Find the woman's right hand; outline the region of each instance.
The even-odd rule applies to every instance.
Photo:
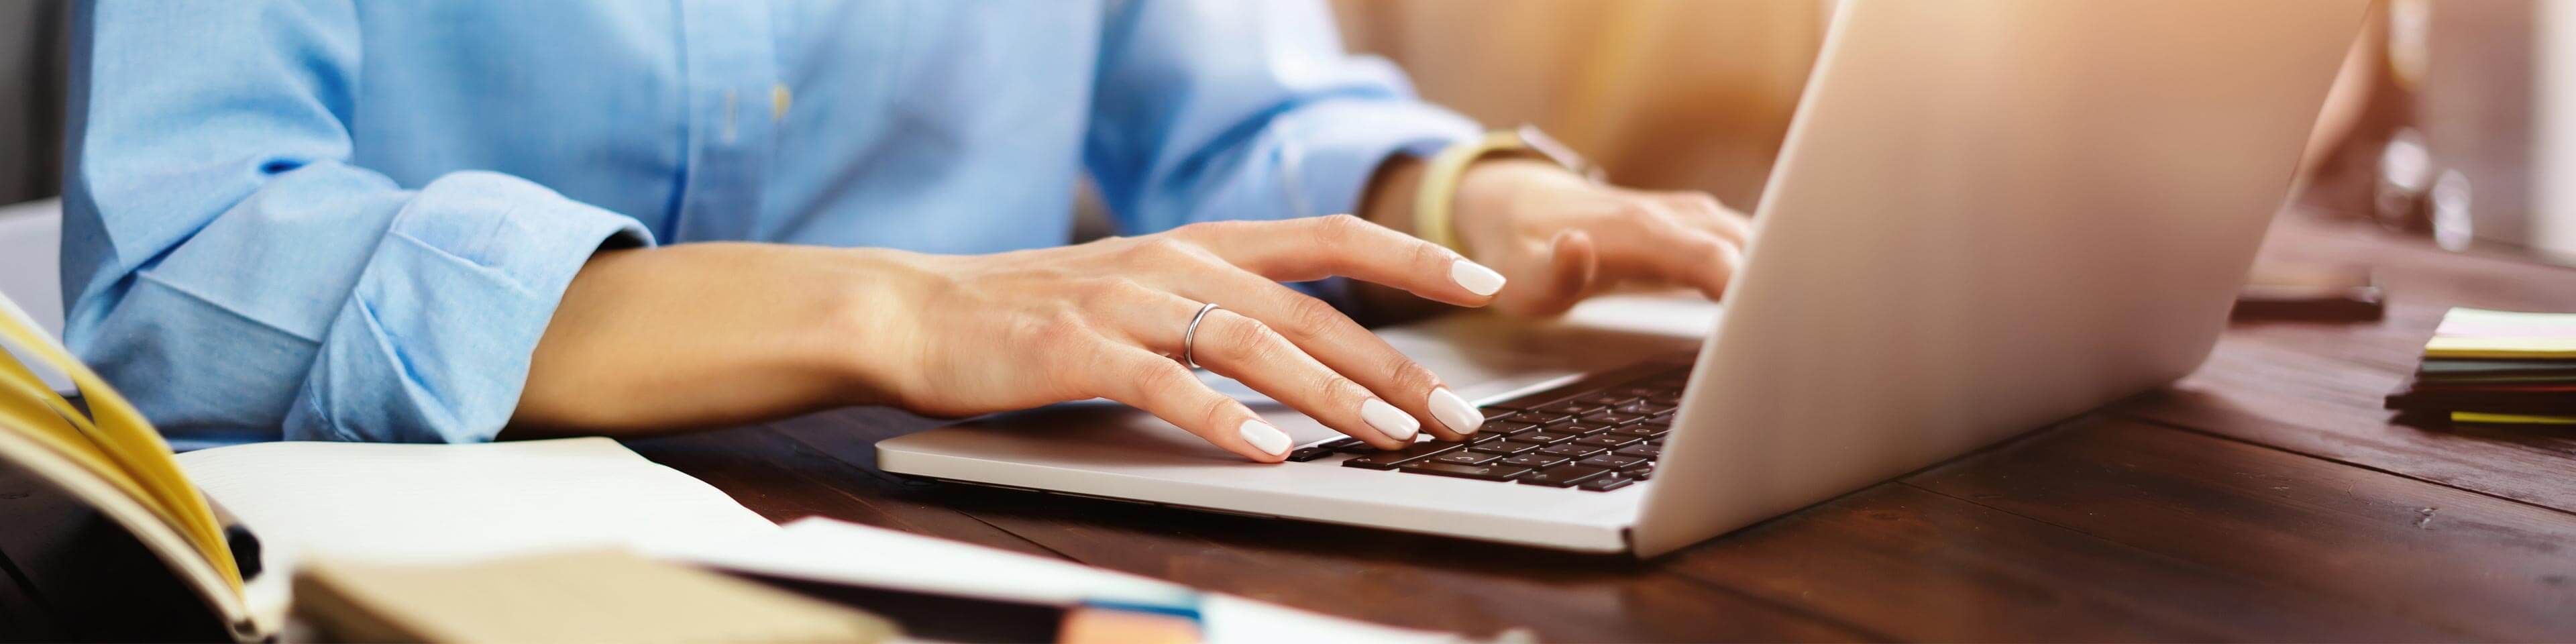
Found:
[[[844,316],[851,332],[844,347],[862,387],[881,393],[887,403],[932,415],[963,416],[1099,397],[1135,406],[1253,461],[1280,462],[1291,447],[1289,438],[1239,402],[1204,385],[1180,360],[1189,323],[1205,303],[1218,304],[1200,324],[1190,349],[1198,365],[1231,377],[1350,436],[1383,448],[1402,447],[1424,427],[1443,440],[1462,440],[1482,423],[1482,415],[1432,374],[1332,307],[1280,283],[1343,276],[1395,287],[1432,300],[1463,306],[1482,306],[1502,287],[1502,276],[1436,245],[1346,215],[1293,220],[1211,222],[1144,236],[992,255],[948,256],[869,250],[883,291],[856,298]]]

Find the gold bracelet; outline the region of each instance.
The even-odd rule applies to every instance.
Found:
[[[1453,216],[1455,194],[1465,172],[1475,161],[1492,154],[1510,152],[1524,152],[1545,158],[1571,171],[1598,182],[1602,176],[1598,169],[1532,126],[1524,125],[1516,129],[1492,131],[1477,139],[1451,145],[1433,157],[1423,172],[1415,204],[1415,234],[1423,239],[1466,255],[1468,250],[1456,234]]]

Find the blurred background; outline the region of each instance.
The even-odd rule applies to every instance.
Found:
[[[1423,95],[1491,124],[1535,123],[1604,164],[1617,181],[1648,187],[1701,189],[1746,210],[1755,202],[1830,17],[1832,0],[1623,0],[1579,3],[1550,0],[1337,0],[1336,7],[1352,49],[1388,57],[1412,72]],[[2446,249],[2501,253],[2576,265],[2576,3],[2563,0],[2386,0],[2376,5],[2317,127],[2310,166],[2296,203],[2316,216],[2365,220],[2427,237]]]
[[[1534,123],[1601,163],[1618,182],[1644,187],[1706,190],[1738,208],[1752,209],[1831,16],[1830,0],[1332,0],[1351,49],[1387,57],[1409,70],[1423,95],[1494,126]],[[2377,5],[2318,128],[2310,172],[2296,201],[2315,216],[2368,221],[2421,235],[2444,248],[2576,263],[2576,3],[2563,0],[2387,0]],[[0,289],[47,320],[59,318],[50,198],[59,192],[64,0],[0,1],[0,205],[0,234]]]
[[[0,0],[0,292],[29,312],[48,331],[59,335],[62,306],[58,275],[59,195],[63,107],[65,0]]]

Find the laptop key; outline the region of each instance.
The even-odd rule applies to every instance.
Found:
[[[1619,425],[1643,421],[1649,419],[1647,415],[1625,413],[1613,411],[1600,411],[1581,417],[1579,421],[1609,425]]]
[[[1659,457],[1661,452],[1661,445],[1637,444],[1618,449],[1614,453],[1621,455],[1649,459]]]
[[[1584,481],[1578,484],[1579,489],[1590,491],[1609,491],[1632,485],[1638,480],[1619,472],[1608,472]]]
[[[1462,444],[1439,441],[1424,441],[1415,443],[1405,448],[1391,451],[1374,451],[1343,461],[1342,466],[1381,470],[1389,470],[1401,465],[1463,448]]]
[[[1539,450],[1542,453],[1571,458],[1584,458],[1605,453],[1609,450],[1600,447],[1571,443],[1566,443],[1552,446]]]
[[[1470,451],[1507,456],[1512,456],[1522,454],[1542,448],[1542,444],[1509,440],[1481,444],[1470,447]]]
[[[1674,406],[1640,400],[1636,402],[1627,403],[1614,407],[1613,411],[1624,413],[1652,416],[1668,413],[1674,410]]]
[[[1643,439],[1636,437],[1610,433],[1597,434],[1585,436],[1575,439],[1574,443],[1607,448],[1618,448],[1641,442]]]
[[[1578,421],[1548,428],[1552,431],[1580,435],[1587,435],[1609,431],[1615,428],[1611,425],[1584,421]]]
[[[1428,462],[1446,463],[1460,465],[1484,465],[1500,459],[1504,456],[1465,450],[1446,453],[1432,457]]]
[[[1639,402],[1641,398],[1634,396],[1630,396],[1613,393],[1597,393],[1578,397],[1573,400],[1588,404],[1614,408],[1623,405]]]
[[[1669,427],[1657,425],[1626,425],[1615,428],[1610,431],[1615,434],[1645,438],[1653,438],[1663,436],[1669,432]]]
[[[1608,470],[1577,465],[1561,465],[1537,471],[1516,479],[1519,483],[1557,487],[1570,487],[1586,480],[1606,474]]]
[[[1631,466],[1647,462],[1645,458],[1632,457],[1613,454],[1604,454],[1583,459],[1577,463],[1581,465],[1616,470],[1625,469]]]
[[[1647,480],[1651,478],[1656,468],[1654,464],[1652,462],[1633,467],[1624,471],[1630,476],[1639,480]]]
[[[1352,440],[1352,442],[1334,447],[1334,451],[1349,454],[1376,454],[1385,451],[1367,443]]]
[[[1309,462],[1323,457],[1332,454],[1333,450],[1317,447],[1309,447],[1295,450],[1285,457],[1285,460],[1292,462]]]
[[[1506,481],[1533,472],[1531,468],[1503,465],[1462,465],[1432,461],[1425,461],[1401,466],[1400,471],[1408,473],[1425,474],[1492,481]]]
[[[1509,436],[1538,430],[1538,426],[1521,423],[1502,421],[1489,421],[1479,428],[1479,434],[1485,434],[1503,436]]]
[[[1511,437],[1512,440],[1542,444],[1554,444],[1568,441],[1577,438],[1575,434],[1540,431]]]
[[[1542,469],[1570,462],[1572,459],[1540,453],[1528,453],[1504,459],[1498,463],[1537,469]]]
[[[1604,406],[1587,404],[1574,401],[1565,401],[1539,406],[1529,411],[1553,414],[1568,415],[1578,415],[1590,413],[1605,408]]]
[[[1522,411],[1501,417],[1496,420],[1542,426],[1559,421],[1572,419],[1572,415],[1568,414],[1549,413],[1534,411]]]

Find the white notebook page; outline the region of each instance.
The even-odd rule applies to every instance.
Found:
[[[288,570],[297,556],[315,554],[386,562],[460,561],[495,555],[618,544],[649,552],[702,542],[732,540],[776,530],[775,525],[706,483],[644,458],[612,440],[593,438],[449,445],[309,442],[254,443],[188,452],[176,456],[189,478],[260,537],[269,570]]]

